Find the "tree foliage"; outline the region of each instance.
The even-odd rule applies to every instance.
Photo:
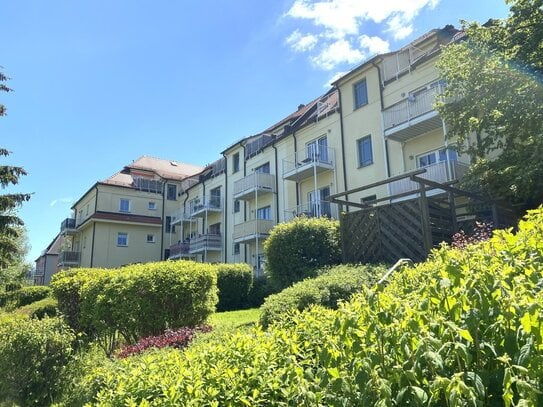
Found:
[[[437,67],[447,84],[443,101],[436,106],[447,124],[447,136],[458,140],[458,149],[471,155],[473,164],[463,186],[473,190],[481,190],[494,199],[504,199],[513,204],[522,204],[527,207],[534,207],[543,201],[543,113],[543,6],[543,0],[510,0],[510,16],[502,20],[491,20],[484,25],[463,22],[468,39],[445,47]]]
[[[5,269],[9,267],[13,267],[14,263],[20,262],[22,245],[20,245],[23,221],[16,214],[16,209],[24,202],[30,200],[30,194],[18,193],[9,193],[0,195],[0,269]],[[19,181],[20,177],[26,175],[26,171],[22,167],[6,165],[0,165],[0,188],[3,189],[11,185],[16,185]],[[8,78],[0,71],[0,92],[8,92],[12,90],[5,83]],[[7,149],[0,147],[0,157],[7,157],[10,153]],[[0,116],[6,115],[6,109],[4,105],[0,103]]]

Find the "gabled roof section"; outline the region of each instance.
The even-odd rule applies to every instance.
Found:
[[[62,238],[61,240],[61,235],[60,233],[55,236],[55,237],[49,244],[42,252],[38,258],[34,261],[38,261],[42,256],[49,255],[58,255],[60,249]]]

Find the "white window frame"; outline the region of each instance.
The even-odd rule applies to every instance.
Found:
[[[166,199],[169,200],[177,200],[177,185],[175,184],[167,184],[166,187]],[[174,192],[173,195],[174,196],[170,196],[170,189]]]
[[[357,140],[357,146],[356,144],[357,152],[358,164],[358,168],[361,168],[366,167],[373,164],[374,162],[373,155],[373,146],[372,139],[371,135],[367,135]],[[371,155],[368,161],[368,159],[363,160],[363,158],[367,158],[366,157],[362,157],[361,145],[367,141],[369,140],[369,143]]]
[[[153,234],[147,234],[146,238],[146,242],[149,243],[156,243],[156,236]]]
[[[367,105],[369,103],[368,86],[366,78],[363,79],[353,84],[353,103],[354,109],[352,110],[355,110],[362,107]],[[363,100],[361,104],[357,97],[357,88],[363,84],[364,84],[366,97],[364,102]]]
[[[117,246],[120,247],[127,247],[129,243],[129,234],[126,232],[118,232],[117,235]],[[121,240],[120,240],[123,235],[125,236],[125,242],[123,245],[121,242]]]
[[[126,198],[120,198],[119,205],[119,212],[128,213],[132,212],[131,211],[131,200]],[[123,209],[123,202],[126,202],[128,207],[127,211]]]
[[[271,205],[268,205],[257,209],[256,218],[260,220],[271,220]]]
[[[148,209],[151,210],[156,210],[157,208],[156,202],[152,201],[149,201],[148,204]]]

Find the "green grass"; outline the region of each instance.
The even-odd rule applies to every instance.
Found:
[[[252,309],[233,311],[214,313],[208,319],[208,324],[212,326],[213,330],[209,333],[198,335],[196,337],[191,344],[207,341],[217,335],[229,334],[233,334],[238,331],[245,331],[256,325],[259,320],[261,312],[260,308],[254,308]]]

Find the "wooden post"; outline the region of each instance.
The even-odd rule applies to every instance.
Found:
[[[497,229],[500,227],[499,222],[499,218],[498,209],[495,203],[493,203],[491,208],[492,210],[493,226],[492,224],[493,229]]]
[[[432,234],[430,222],[428,203],[424,184],[419,182],[420,201],[421,218],[422,224],[423,238],[423,242],[426,253],[428,253],[431,251],[433,244]]]
[[[454,234],[458,232],[457,216],[454,195],[453,191],[449,191],[448,195],[450,211],[451,211],[452,223],[452,234]]]

